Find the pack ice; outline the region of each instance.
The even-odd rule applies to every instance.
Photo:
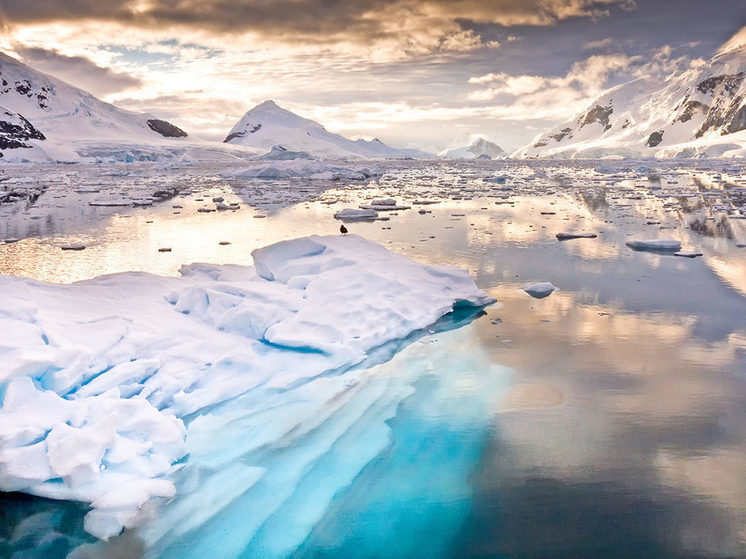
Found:
[[[0,490],[91,503],[85,519],[86,530],[102,540],[138,523],[147,504],[176,494],[172,477],[189,459],[191,420],[238,396],[251,392],[253,402],[291,389],[331,371],[343,370],[365,359],[367,351],[427,327],[457,306],[483,306],[494,301],[478,288],[465,271],[451,267],[422,265],[358,236],[314,237],[281,242],[252,252],[255,266],[192,264],[181,269],[181,277],[163,277],[142,273],[115,274],[69,285],[49,284],[11,276],[0,276]],[[272,437],[271,428],[261,436]]]

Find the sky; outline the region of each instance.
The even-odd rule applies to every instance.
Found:
[[[378,138],[391,145],[437,151],[468,144],[477,137],[486,137],[509,151],[519,148],[541,132],[574,116],[606,88],[645,74],[664,76],[699,65],[746,24],[745,0],[100,0],[0,0],[0,49],[35,68],[65,80],[123,108],[152,113],[182,127],[195,137],[222,140],[240,117],[255,104],[267,99],[351,138]]]

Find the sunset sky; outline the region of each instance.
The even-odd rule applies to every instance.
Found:
[[[64,79],[126,109],[152,112],[177,124],[198,137],[222,139],[244,112],[266,98],[349,137],[378,137],[389,144],[437,151],[467,143],[480,134],[511,151],[547,128],[570,117],[605,88],[642,74],[666,75],[702,62],[746,23],[744,0],[421,0],[0,0],[0,49],[38,69]]]

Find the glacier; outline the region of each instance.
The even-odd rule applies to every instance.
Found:
[[[166,512],[175,521],[154,523],[145,538],[165,546],[176,532],[196,529],[251,487],[260,495],[249,507],[266,506],[265,514],[281,506],[288,479],[299,478],[323,450],[348,435],[350,417],[370,416],[379,428],[366,430],[366,451],[337,472],[351,478],[387,443],[386,421],[413,387],[400,378],[392,391],[384,382],[371,380],[369,366],[386,361],[415,336],[457,310],[469,316],[495,301],[475,285],[467,272],[453,267],[422,265],[357,236],[301,237],[253,251],[254,266],[194,264],[182,268],[180,278],[130,272],[100,277],[68,285],[43,283],[15,276],[0,276],[0,352],[4,365],[0,379],[0,489],[89,504],[84,529],[101,540],[138,525],[164,501],[176,499]],[[324,511],[308,510],[305,524],[299,520],[298,535]],[[328,497],[338,489],[340,481],[315,489]],[[254,463],[234,459],[246,455],[263,456]],[[273,457],[277,448],[288,448],[291,456]]]

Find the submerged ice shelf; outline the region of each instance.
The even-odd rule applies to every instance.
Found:
[[[264,487],[267,498],[278,498],[272,479],[287,473],[273,471],[271,459],[260,465],[230,464],[231,458],[284,439],[299,440],[319,422],[339,422],[337,437],[331,428],[316,436],[329,437],[327,447],[348,431],[350,425],[333,411],[348,405],[360,382],[351,377],[308,382],[363,361],[371,350],[402,339],[433,324],[457,307],[481,307],[494,301],[477,287],[465,271],[449,267],[422,265],[357,236],[300,238],[253,251],[255,267],[197,264],[184,267],[180,279],[137,273],[114,274],[70,285],[47,284],[12,276],[0,277],[0,322],[5,333],[1,345],[4,363],[0,380],[0,489],[89,503],[93,507],[84,520],[87,532],[104,539],[137,524],[154,499],[177,496],[175,481],[192,459],[203,469],[230,477],[232,488]],[[369,414],[385,420],[409,388],[403,385],[395,393],[364,391],[367,406],[353,405],[353,414]],[[201,499],[203,519],[191,506],[170,508],[172,516],[189,511],[182,519],[182,530],[208,520],[210,508]],[[212,434],[221,429],[241,429],[242,447],[218,448]],[[298,445],[296,467],[313,463],[313,456],[325,443]],[[206,502],[218,510],[231,501],[231,494],[214,491]],[[202,489],[224,486],[214,474]],[[381,432],[366,434],[380,441],[368,449],[380,448]],[[280,403],[285,407],[281,415],[270,411]],[[166,535],[149,534],[155,542]]]

